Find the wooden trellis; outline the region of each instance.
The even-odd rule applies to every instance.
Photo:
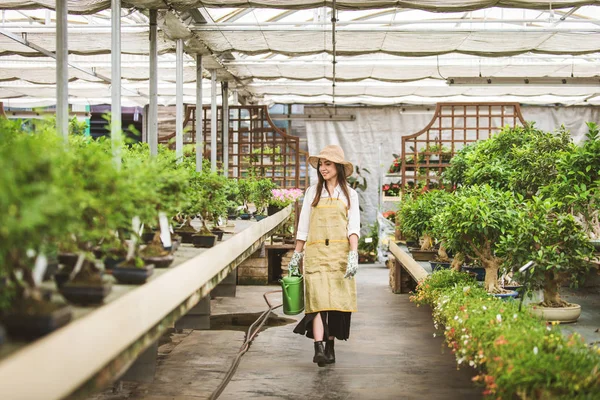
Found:
[[[275,126],[269,116],[266,106],[252,105],[254,106],[229,106],[229,137],[228,176],[238,178],[245,178],[253,174],[259,177],[272,179],[277,185],[283,188],[305,188],[307,184],[307,156],[299,148],[299,138],[288,134],[283,130]],[[203,154],[206,159],[210,159],[212,142],[211,137],[211,106],[204,106],[202,124]],[[186,109],[184,143],[188,144],[195,143],[196,107],[189,104]],[[223,121],[222,108],[220,105],[217,109],[217,157],[219,169],[223,167]],[[161,141],[169,140],[175,135],[170,135],[161,139]]]
[[[402,137],[402,153],[401,182],[403,191],[409,187],[423,181],[427,186],[431,183],[437,183],[444,169],[450,165],[450,160],[458,150],[471,143],[486,139],[507,125],[513,127],[518,125],[525,126],[527,122],[523,119],[519,103],[438,103],[432,120],[424,129],[412,135]]]

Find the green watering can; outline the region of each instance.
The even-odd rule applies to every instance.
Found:
[[[285,276],[280,281],[282,287],[283,299],[283,312],[287,315],[296,315],[304,311],[304,281],[303,276]]]

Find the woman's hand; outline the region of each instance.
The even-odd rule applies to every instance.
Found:
[[[348,261],[346,273],[345,272],[344,278],[347,278],[352,279],[357,272],[358,270],[358,252],[355,250],[353,250],[348,252]]]
[[[293,255],[288,265],[288,276],[301,276],[301,275],[299,271],[299,263],[303,256],[303,252],[294,251]]]

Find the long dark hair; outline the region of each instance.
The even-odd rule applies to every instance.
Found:
[[[334,163],[336,167],[337,173],[337,182],[345,196],[348,202],[348,208],[350,208],[351,203],[346,176],[344,165],[338,163]],[[322,175],[319,168],[321,161],[320,159],[317,165],[317,170],[318,180],[315,197],[311,205],[313,207],[317,206],[321,198],[321,194],[324,186],[328,190],[330,198],[332,198],[332,194],[329,190],[325,184],[325,180]]]

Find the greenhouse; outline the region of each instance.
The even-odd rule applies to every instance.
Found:
[[[458,0],[453,2],[380,0],[0,0],[0,399],[5,400],[370,399],[600,399],[600,2],[596,0]]]

